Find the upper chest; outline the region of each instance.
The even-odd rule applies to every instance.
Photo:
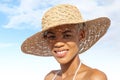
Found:
[[[84,71],[80,73],[79,73],[76,75],[74,80],[90,80],[90,77],[92,73],[89,71]],[[73,75],[69,75],[63,79],[62,78],[59,74],[59,76],[57,75],[55,80],[73,80],[74,73]]]

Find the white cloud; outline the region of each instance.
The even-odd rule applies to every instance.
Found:
[[[32,28],[41,26],[40,25],[40,21],[42,13],[41,10],[43,9],[37,9],[39,4],[38,3],[41,3],[39,2],[36,0],[37,1],[29,0],[21,0],[21,1],[20,5],[16,6],[12,5],[14,6],[10,7],[9,8],[8,4],[1,4],[1,6],[0,11],[1,11],[8,15],[9,19],[9,20],[8,24],[4,25],[5,28],[14,28],[18,29],[25,28],[29,28],[33,27]],[[37,2],[37,5],[36,4]]]
[[[88,0],[76,0],[72,1],[74,0],[61,1],[55,0],[51,1],[47,0],[20,0],[20,4],[18,6],[14,5],[11,7],[8,6],[8,4],[1,4],[0,9],[0,11],[2,11],[6,13],[7,15],[8,13],[9,20],[8,24],[4,25],[5,28],[15,28],[17,29],[26,28],[24,29],[29,28],[37,28],[41,26],[41,19],[44,12],[49,8],[54,5],[64,3],[68,3],[76,5],[81,11],[83,15],[84,18],[86,19],[90,19],[95,18],[101,16],[107,16],[111,18],[114,18],[114,13],[117,12],[118,12],[119,15],[118,9],[119,11],[120,9],[119,4],[119,0],[114,0],[114,1],[112,0],[108,1],[110,0],[102,1],[102,2],[99,0],[92,0],[94,1]]]
[[[14,43],[0,43],[0,48],[6,48],[16,45]]]

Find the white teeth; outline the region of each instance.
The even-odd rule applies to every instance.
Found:
[[[68,52],[68,50],[57,50],[59,51],[55,51],[56,55],[56,57],[61,57],[61,58],[65,56]]]
[[[65,51],[61,51],[56,53],[61,54]]]
[[[67,51],[57,51],[57,54],[62,54],[66,52]]]

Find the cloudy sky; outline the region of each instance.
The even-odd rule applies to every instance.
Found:
[[[82,62],[94,68],[97,68],[103,71],[107,74],[108,78],[108,80],[120,80],[120,76],[119,78],[120,72],[120,50],[120,21],[120,5],[119,7],[120,1],[118,0],[68,0],[0,0],[0,80],[43,80],[45,75],[50,71],[54,69],[59,69],[59,64],[57,63],[53,57],[41,57],[30,55],[25,54],[21,52],[20,47],[23,41],[28,37],[41,30],[41,20],[42,16],[46,10],[55,5],[64,3],[65,4],[67,3],[75,5],[79,8],[81,12],[84,19],[88,20],[103,16],[109,17],[111,20],[111,25],[106,35],[99,40],[93,47],[86,52],[80,55],[81,59]]]

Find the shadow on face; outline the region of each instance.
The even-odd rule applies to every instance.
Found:
[[[77,25],[73,24],[68,24],[70,25],[62,25],[52,28],[48,30],[44,33],[44,37],[47,41],[48,45],[52,46],[57,43],[61,43],[74,42],[78,45],[79,44],[81,44],[79,42],[85,37],[84,32],[84,30],[80,30],[79,32],[79,27],[78,29]]]

